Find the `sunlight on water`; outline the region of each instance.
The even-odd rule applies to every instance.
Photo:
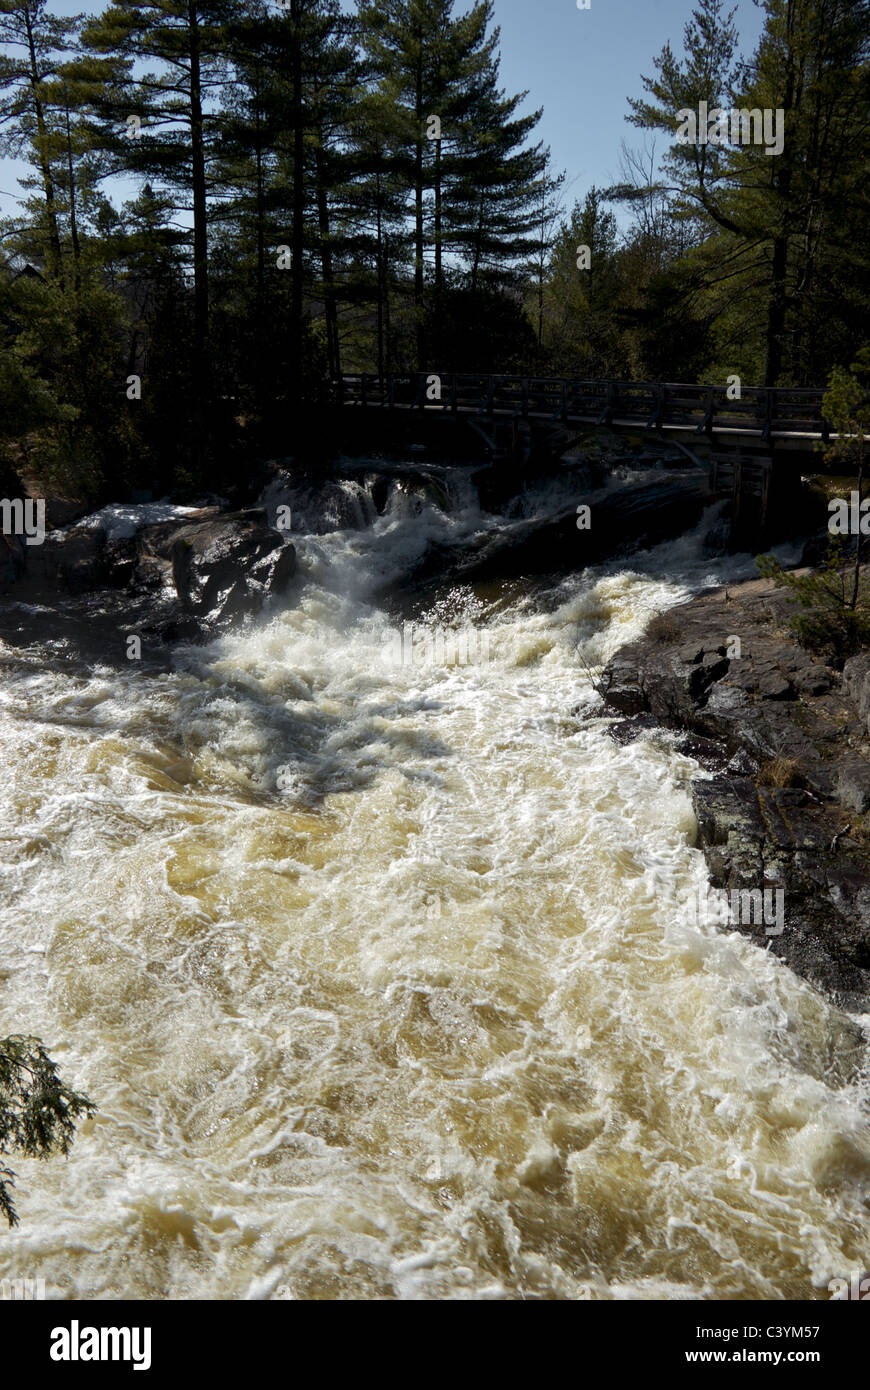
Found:
[[[491,607],[491,660],[442,668],[385,661],[385,633],[402,621],[371,597],[445,528],[481,523],[396,507],[370,529],[301,540],[307,581],[295,606],[246,632],[180,654],[173,674],[78,670],[8,653],[0,695],[3,819],[0,1030],[40,1033],[67,1078],[99,1103],[65,1160],[17,1161],[21,1226],[0,1242],[0,1276],[43,1275],[50,1294],[113,1297],[809,1297],[830,1278],[866,1266],[870,1245],[870,1167],[865,1082],[855,1068],[854,1026],[760,947],[690,922],[684,905],[706,879],[687,788],[697,766],[660,738],[617,747],[599,716],[586,671],[641,631],[648,618],[718,572],[736,577],[741,561],[705,561],[696,535],[639,559],[631,571],[612,565]]]

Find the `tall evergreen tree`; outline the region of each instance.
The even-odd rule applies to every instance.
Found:
[[[7,51],[0,54],[0,152],[25,156],[38,170],[45,231],[44,266],[48,274],[62,282],[64,274],[58,211],[52,135],[58,114],[56,104],[59,89],[51,84],[72,45],[77,20],[52,15],[46,8],[46,0],[0,0],[0,43]]]
[[[418,368],[422,368],[428,356],[444,351],[442,313],[448,259],[463,255],[470,260],[476,287],[483,259],[507,266],[530,249],[525,237],[535,223],[530,211],[536,198],[535,183],[547,158],[541,149],[522,149],[538,117],[519,119],[513,114],[521,97],[509,99],[498,88],[498,30],[488,32],[492,17],[491,0],[481,0],[464,15],[454,16],[452,0],[360,0],[360,38],[373,67],[382,101],[393,103],[399,119],[393,133],[398,162],[409,182],[413,233],[413,290]],[[427,260],[431,265],[431,302],[428,313],[425,301]]]
[[[226,25],[233,9],[227,0],[114,0],[102,15],[85,24],[81,38],[86,49],[112,55],[124,64],[126,80],[115,101],[105,139],[123,153],[125,166],[171,192],[175,208],[192,216],[192,260],[194,287],[192,356],[193,428],[190,442],[198,450],[205,433],[208,390],[208,340],[209,318],[208,239],[212,166],[223,120],[213,104],[224,77],[226,58]]]
[[[760,321],[759,372],[766,384],[812,379],[822,365],[813,359],[803,306],[807,304],[826,245],[836,240],[846,187],[860,200],[867,149],[867,110],[870,9],[865,0],[764,0],[765,26],[754,57],[747,64],[735,60],[737,40],[733,11],[725,12],[722,0],[702,0],[685,29],[685,51],[678,61],[668,44],[655,62],[656,77],[644,79],[649,100],[631,100],[633,122],[676,135],[680,109],[697,109],[703,100],[712,109],[784,111],[784,137],[781,152],[769,155],[761,143],[672,142],[665,163],[674,194],[673,216],[691,219],[700,253],[694,260],[698,276],[712,291],[727,279],[729,292],[722,295],[723,318],[735,343],[756,336],[753,325]],[[742,322],[732,315],[738,292],[746,309]]]

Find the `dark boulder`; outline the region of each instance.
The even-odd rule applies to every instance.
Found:
[[[846,810],[855,811],[870,772],[870,749],[867,745],[862,707],[870,711],[870,661],[865,654],[848,663],[842,677],[802,649],[787,631],[790,612],[782,594],[763,581],[753,581],[735,588],[704,594],[677,609],[666,623],[652,623],[649,634],[618,650],[598,682],[607,706],[622,715],[653,713],[663,724],[683,727],[707,738],[716,738],[731,755],[741,750],[759,765],[770,764],[774,779],[798,781],[819,797],[838,797]]]
[[[26,644],[38,638],[44,627],[50,636],[62,631],[82,649],[98,645],[98,632],[104,631],[103,647],[121,649],[118,633],[141,635],[152,652],[173,642],[203,640],[260,611],[271,596],[284,594],[296,571],[296,551],[283,534],[269,526],[262,508],[229,514],[213,506],[136,529],[134,534],[108,536],[105,524],[92,524],[49,533],[42,546],[30,548],[28,572],[15,579],[15,596],[36,608],[23,629],[15,606],[3,627],[4,639]]]
[[[212,624],[257,613],[270,595],[283,593],[296,571],[296,550],[280,532],[266,525],[264,514],[250,512],[178,528],[168,544],[173,585],[183,609]]]
[[[639,736],[656,737],[654,723],[713,775],[691,785],[700,842],[714,886],[740,895],[776,885],[784,894],[785,930],[768,936],[764,924],[737,925],[819,987],[833,993],[845,1007],[865,1008],[870,994],[870,850],[863,818],[870,810],[870,747],[866,736],[870,705],[870,653],[851,659],[841,677],[798,646],[787,629],[791,611],[784,595],[762,580],[704,594],[651,624],[646,636],[618,650],[596,683],[607,708],[620,717],[612,732],[620,743]]]
[[[108,580],[107,543],[106,533],[101,527],[75,527],[49,532],[41,546],[33,546],[28,557],[28,571],[33,575],[44,578],[73,593],[79,593],[98,588]]]
[[[442,547],[425,552],[412,578],[418,585],[434,577],[468,583],[569,573],[648,544],[652,545],[680,534],[696,525],[710,499],[707,478],[695,475],[673,477],[665,476],[651,482],[591,493],[578,486],[576,503],[549,516],[515,521],[497,530],[474,537],[467,546],[444,555]],[[590,507],[590,528],[578,528],[577,506],[582,504]]]
[[[698,823],[698,843],[704,849],[713,886],[731,891],[756,890],[763,884],[775,884],[783,890],[784,931],[767,937],[763,923],[735,923],[735,928],[755,938],[787,962],[799,974],[836,995],[843,1005],[863,1007],[870,988],[870,892],[866,856],[857,842],[837,837],[842,828],[835,814],[823,812],[803,789],[758,787],[750,779],[725,775],[692,783],[692,796]]]

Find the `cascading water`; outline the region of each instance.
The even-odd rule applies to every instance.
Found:
[[[707,881],[686,787],[698,767],[661,737],[617,747],[599,716],[587,671],[696,586],[750,572],[749,557],[710,560],[697,533],[655,551],[535,589],[438,594],[416,623],[488,625],[487,660],[441,664],[387,659],[401,614],[376,600],[420,555],[426,543],[498,524],[467,505],[447,515],[401,488],[376,522],[355,495],[355,528],[298,537],[303,581],[297,599],[253,628],[177,655],[173,672],[84,668],[47,652],[5,653],[1,698],[4,905],[0,922],[0,1030],[41,1034],[66,1078],[99,1104],[65,1160],[17,1160],[21,1226],[0,1239],[0,1277],[44,1276],[50,1294],[113,1297],[805,1297],[867,1262],[870,1236],[870,1147],[858,1028],[756,944],[690,920],[685,904]]]

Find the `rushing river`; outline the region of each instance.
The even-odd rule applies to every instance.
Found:
[[[67,1079],[98,1102],[66,1159],[14,1160],[21,1226],[0,1236],[0,1277],[44,1277],[49,1297],[228,1298],[783,1298],[828,1297],[827,1280],[866,1267],[870,1250],[870,1151],[867,1077],[848,1020],[758,945],[692,921],[685,905],[707,882],[687,788],[698,767],[661,737],[617,747],[599,714],[588,673],[662,610],[703,585],[751,572],[749,557],[705,557],[700,534],[554,584],[438,594],[415,624],[488,628],[488,660],[397,663],[391,633],[410,615],[375,598],[434,539],[487,524],[470,505],[450,516],[401,495],[367,528],[297,537],[304,580],[290,606],[246,631],[177,655],[173,669],[84,667],[71,652],[4,652],[0,681],[3,901],[0,922],[0,1031],[40,1034]]]

